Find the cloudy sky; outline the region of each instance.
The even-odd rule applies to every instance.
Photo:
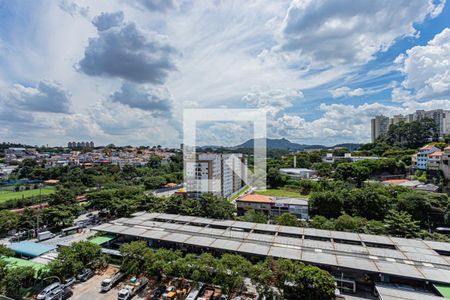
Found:
[[[284,137],[295,142],[331,145],[342,142],[368,142],[370,138],[370,118],[378,114],[392,115],[412,112],[417,109],[450,108],[450,4],[436,0],[348,0],[242,1],[145,0],[63,1],[0,0],[0,141],[23,142],[30,144],[64,145],[71,140],[93,140],[96,144],[151,145],[177,146],[182,140],[183,108],[258,108],[267,112],[269,137]],[[199,124],[198,139],[202,144],[235,145],[252,136],[250,121],[241,123],[220,122]]]

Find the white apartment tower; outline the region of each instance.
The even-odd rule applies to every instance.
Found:
[[[438,109],[434,110],[427,111],[423,110],[418,110],[414,113],[403,116],[404,115],[396,115],[391,118],[381,115],[377,116],[371,120],[371,130],[372,142],[376,141],[376,138],[387,133],[390,125],[397,124],[401,122],[407,122],[407,123],[425,118],[429,118],[434,120],[436,124],[438,131],[438,136],[442,137],[445,135],[450,134],[450,110]]]
[[[186,187],[188,194],[197,197],[203,193],[210,192],[216,195],[225,197],[229,197],[238,191],[245,185],[241,178],[245,178],[246,174],[246,160],[242,154],[227,154],[205,153],[196,154],[196,159],[187,159],[185,162],[185,171]]]

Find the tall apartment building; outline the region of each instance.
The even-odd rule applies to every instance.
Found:
[[[243,178],[247,177],[246,168],[247,162],[243,154],[227,154],[201,153],[194,158],[188,158],[185,162],[185,173],[186,187],[188,194],[194,197],[198,197],[203,193],[210,192],[218,196],[229,197],[240,190],[244,185]]]
[[[390,124],[390,120],[387,116],[379,115],[375,117],[375,118],[371,120],[371,124],[372,142],[376,142],[375,141],[379,136],[381,136],[385,135],[388,131]]]
[[[450,110],[437,109],[435,110],[426,111],[424,110],[418,110],[414,113],[403,116],[404,115],[396,115],[391,118],[381,115],[377,116],[371,120],[371,124],[372,142],[376,141],[376,138],[387,133],[390,125],[397,124],[401,122],[410,122],[420,120],[424,118],[429,118],[434,120],[437,126],[439,138],[447,134],[450,134]]]

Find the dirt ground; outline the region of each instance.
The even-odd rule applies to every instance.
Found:
[[[115,287],[106,293],[100,293],[100,286],[103,279],[108,278],[118,270],[113,267],[109,267],[102,274],[98,274],[93,277],[87,281],[82,283],[78,283],[74,285],[72,289],[74,295],[69,299],[78,300],[116,300],[119,289],[119,285]],[[138,295],[132,299],[141,300],[146,299],[147,292],[145,291]]]

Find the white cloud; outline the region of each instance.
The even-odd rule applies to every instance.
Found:
[[[346,97],[350,97],[361,96],[367,93],[366,92],[364,89],[360,88],[352,89],[348,87],[344,86],[343,87],[337,88],[333,90],[330,90],[330,94],[331,93],[333,98]]]
[[[419,0],[415,1],[403,0],[392,1],[388,0],[361,1],[345,0],[293,0],[283,23],[281,49],[290,52],[296,52],[309,63],[320,66],[346,64],[363,64],[373,59],[375,54],[380,51],[386,51],[399,37],[414,36],[418,34],[413,23],[420,23],[428,17],[435,17],[441,12],[444,1],[435,4],[429,0]]]
[[[57,82],[47,81],[40,81],[36,87],[30,86],[26,86],[19,84],[14,84],[3,97],[5,97],[3,101],[6,105],[23,110],[30,111],[64,113],[69,113],[71,104],[70,97],[72,96]]]
[[[93,23],[96,27],[98,31],[98,37],[89,39],[89,43],[84,52],[84,56],[77,65],[77,69],[87,75],[120,78],[139,83],[149,83],[160,84],[164,83],[170,71],[175,69],[174,56],[176,51],[168,42],[165,36],[152,32],[148,32],[141,29],[134,22],[122,23],[124,16],[122,11],[114,13],[104,13],[94,18]]]
[[[155,115],[159,115],[167,117],[170,117],[172,106],[172,101],[171,96],[167,88],[161,87],[154,87],[143,85],[134,84],[129,82],[126,82],[122,84],[121,88],[113,93],[110,97],[112,101],[121,103],[132,108],[137,108],[148,111]]]
[[[435,97],[446,97],[450,96],[450,28],[446,28],[442,32],[438,34],[424,46],[416,46],[406,51],[406,54],[399,55],[395,61],[399,65],[402,72],[406,77],[401,86],[408,91],[402,92],[412,94],[417,99],[421,99]]]
[[[278,115],[287,108],[291,107],[304,97],[302,92],[298,90],[290,89],[267,90],[263,90],[259,88],[253,88],[253,90],[243,97],[242,101],[248,104],[252,107],[264,109],[270,116],[274,117]]]

